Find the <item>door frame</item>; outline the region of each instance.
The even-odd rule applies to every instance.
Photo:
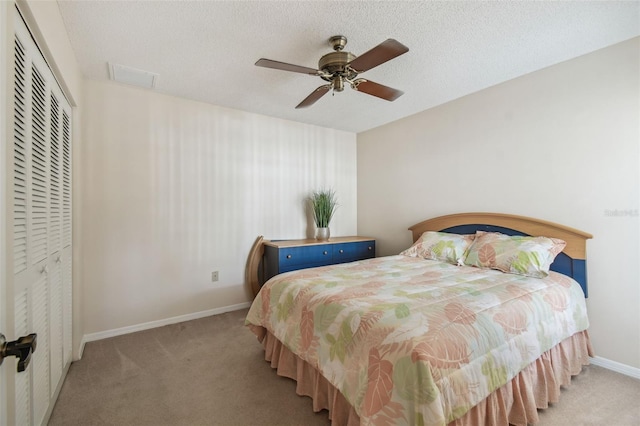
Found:
[[[9,9],[13,6],[13,2],[2,2],[0,4],[0,21],[3,32],[0,37],[3,41],[0,45],[0,98],[6,101],[0,103],[0,163],[4,171],[8,170],[7,148],[10,135],[7,127],[9,108],[9,101],[8,90],[9,80],[8,76],[9,50],[13,25],[13,19],[9,18]],[[0,332],[7,335],[7,310],[8,306],[7,299],[7,249],[8,245],[6,228],[8,219],[7,186],[7,173],[0,173],[0,239],[3,243],[0,246],[0,289]],[[0,425],[8,425],[8,420],[7,388],[9,375],[6,367],[0,367]]]

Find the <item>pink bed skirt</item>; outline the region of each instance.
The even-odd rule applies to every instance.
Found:
[[[476,425],[526,425],[538,422],[537,408],[547,408],[549,403],[557,403],[560,393],[560,387],[569,385],[572,376],[580,373],[583,365],[589,365],[589,357],[593,354],[587,330],[572,336],[545,353],[508,383],[494,392],[462,417],[450,423],[449,426]],[[265,358],[277,371],[278,375],[294,379],[297,383],[296,391],[298,395],[308,396],[312,398],[314,411],[328,410],[332,425],[342,425],[354,426],[360,424],[359,417],[355,410],[338,390],[323,377],[316,369],[299,358],[289,350],[276,338],[263,327],[249,326],[263,344],[265,351]]]

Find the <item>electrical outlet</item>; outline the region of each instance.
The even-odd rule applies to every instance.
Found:
[[[217,282],[219,279],[219,272],[217,271],[213,271],[211,275],[211,281],[213,282]]]

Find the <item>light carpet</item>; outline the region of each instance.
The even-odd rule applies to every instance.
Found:
[[[262,346],[244,324],[247,309],[88,343],[81,360],[72,364],[49,422],[49,426],[92,425],[144,426],[185,425],[330,425],[326,411],[314,414],[310,398],[295,395],[295,381],[278,376],[265,360]],[[540,426],[589,425],[640,425],[640,381],[597,366],[587,366],[579,376],[574,377],[570,386],[563,389],[559,402],[540,412]]]

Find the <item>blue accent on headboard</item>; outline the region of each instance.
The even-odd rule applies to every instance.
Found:
[[[580,284],[583,290],[585,297],[588,297],[586,263],[585,259],[574,259],[562,252],[556,256],[550,267],[551,270],[571,277]],[[458,234],[474,234],[477,230],[489,232],[497,232],[509,235],[513,235],[528,236],[528,234],[508,228],[493,225],[473,224],[466,224],[447,228],[440,231]]]

